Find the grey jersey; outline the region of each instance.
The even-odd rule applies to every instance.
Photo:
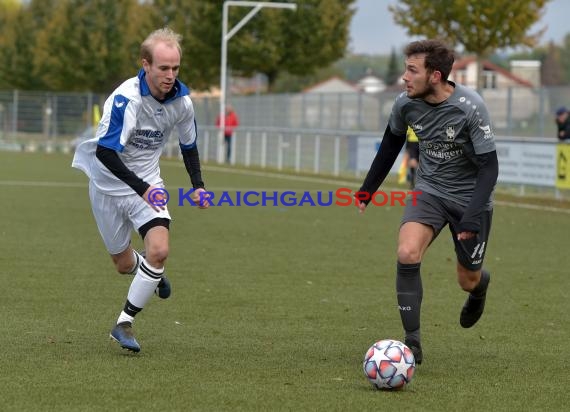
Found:
[[[471,199],[476,182],[478,169],[473,162],[475,155],[491,152],[495,150],[494,134],[491,125],[488,111],[482,98],[473,90],[461,85],[450,83],[456,88],[447,100],[437,105],[431,105],[421,99],[409,99],[405,92],[396,98],[389,121],[392,132],[397,135],[405,135],[408,127],[412,128],[418,137],[420,152],[416,189],[450,200],[466,207]],[[491,197],[486,205],[489,209],[493,206]]]

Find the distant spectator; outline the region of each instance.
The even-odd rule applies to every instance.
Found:
[[[570,115],[568,109],[563,106],[558,108],[556,112],[556,121],[558,133],[557,136],[560,142],[570,143]]]
[[[231,156],[231,140],[233,136],[234,130],[239,124],[239,119],[232,106],[227,104],[225,112],[224,133],[224,140],[226,147],[226,162],[230,164]],[[216,121],[216,126],[220,127],[221,123],[220,115]]]

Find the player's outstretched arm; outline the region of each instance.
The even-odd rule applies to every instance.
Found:
[[[392,132],[389,124],[386,128],[380,147],[375,157],[364,181],[358,193],[368,193],[369,196],[362,198],[357,198],[357,206],[362,214],[363,213],[373,194],[379,187],[385,179],[392,167],[406,141],[406,135],[397,135]]]

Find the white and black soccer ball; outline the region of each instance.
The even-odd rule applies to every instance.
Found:
[[[403,343],[399,341],[390,339],[386,339],[375,342],[367,351],[364,358],[363,365],[364,374],[372,385],[374,387],[378,389],[400,389],[412,381],[415,370],[415,360],[412,351]]]

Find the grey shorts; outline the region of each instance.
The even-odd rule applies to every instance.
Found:
[[[482,267],[491,227],[493,210],[488,210],[482,211],[480,215],[480,230],[476,237],[462,241],[457,240],[457,229],[466,208],[454,202],[423,192],[416,196],[416,200],[414,205],[413,198],[409,198],[407,202],[402,220],[402,224],[409,222],[418,222],[432,227],[434,231],[434,239],[438,236],[442,229],[448,224],[455,246],[455,252],[459,263],[469,270],[476,271]]]

